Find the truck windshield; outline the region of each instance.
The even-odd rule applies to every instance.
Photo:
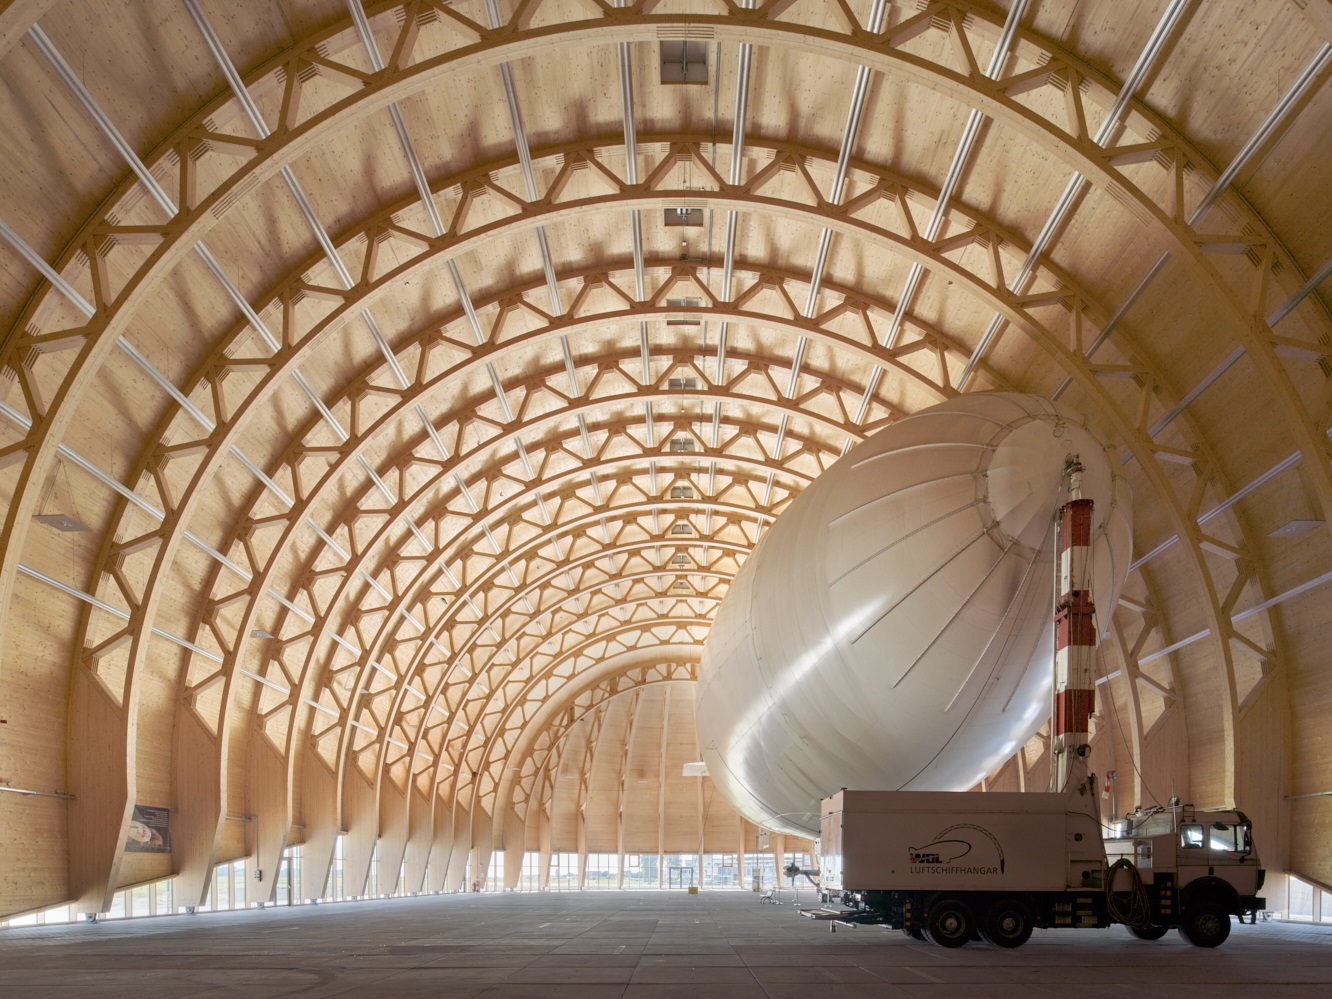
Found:
[[[1217,822],[1210,825],[1208,844],[1211,850],[1244,853],[1249,853],[1248,829],[1245,825],[1238,823],[1225,823]]]

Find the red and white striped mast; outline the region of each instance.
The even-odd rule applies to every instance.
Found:
[[[1094,708],[1094,653],[1097,643],[1090,560],[1091,553],[1093,500],[1081,497],[1083,466],[1076,454],[1066,457],[1064,473],[1070,498],[1059,509],[1055,574],[1054,636],[1055,640],[1053,709],[1051,723],[1051,791],[1060,792],[1067,790],[1076,763],[1085,759],[1089,749],[1089,720]]]

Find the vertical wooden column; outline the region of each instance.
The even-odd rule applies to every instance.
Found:
[[[404,889],[409,892],[433,890],[427,883],[427,870],[430,865],[434,843],[433,819],[431,803],[412,781],[407,792],[408,803],[408,833],[405,851],[406,871],[406,882]]]
[[[668,742],[667,738],[671,689],[671,685],[665,685],[662,699],[662,716],[658,797],[659,801],[658,814],[658,858],[659,888],[665,884],[666,875],[664,862],[665,850],[665,827],[666,765]]]
[[[526,821],[513,806],[511,795],[509,801],[502,805],[502,842],[505,856],[504,881],[504,890],[513,890],[517,888],[522,874],[523,862],[525,858],[527,837]],[[498,806],[499,799],[498,794],[496,800]]]
[[[601,740],[600,735],[608,714],[604,705],[593,712],[587,723],[589,733],[581,764],[578,784],[577,821],[578,886],[580,890],[585,887],[588,848],[587,843],[587,813],[591,795],[591,777],[600,753]]]
[[[450,889],[449,875],[454,853],[454,817],[452,808],[436,788],[431,797],[429,812],[431,841],[427,863],[427,889],[433,892],[442,892]]]
[[[538,817],[539,824],[538,835],[539,870],[538,879],[539,889],[543,891],[549,889],[550,870],[552,854],[551,823],[551,815],[547,808],[543,807],[540,811]]]
[[[96,675],[82,667],[76,671],[71,709],[70,776],[75,800],[70,802],[69,825],[70,858],[69,882],[76,909],[82,913],[108,912],[119,877],[123,845],[134,802],[135,780],[132,712],[116,703]]]
[[[493,890],[494,886],[489,882],[488,871],[495,845],[494,817],[483,809],[478,802],[471,811],[471,836],[475,874],[472,880],[481,880],[486,890]]]
[[[367,894],[370,869],[379,835],[379,819],[374,789],[354,764],[344,767],[341,800],[342,825],[345,830],[343,849],[344,890],[347,895],[361,896]]]
[[[631,699],[622,752],[618,786],[617,815],[617,888],[624,889],[625,826],[625,811],[629,777],[628,770],[630,757],[636,731],[641,700],[641,691],[636,688],[630,695]]]
[[[471,854],[472,840],[471,814],[458,805],[455,800],[449,807],[452,812],[452,843],[447,878],[447,891],[470,890],[468,863]],[[477,879],[475,872],[472,872],[472,879]]]
[[[703,792],[703,777],[694,777],[696,815],[698,835],[697,840],[697,860],[698,882],[701,890],[703,884],[704,872],[705,836],[705,816]],[[691,684],[688,689],[691,705],[696,710],[696,686]],[[694,759],[700,759],[701,755],[697,743],[697,733],[695,728]]]
[[[314,752],[304,754],[301,776],[302,786],[302,817],[306,832],[302,853],[300,896],[305,900],[322,898],[329,886],[329,879],[337,838],[340,832],[337,814],[335,777]]]
[[[408,793],[398,788],[391,780],[380,778],[378,817],[379,839],[378,859],[380,866],[379,891],[386,894],[406,890],[404,885],[397,884],[406,853],[408,833]]]
[[[739,824],[737,867],[738,884],[741,890],[746,890],[748,886],[745,876],[745,858],[746,846],[749,836],[749,831],[752,827],[751,823],[742,818]]]
[[[249,884],[250,900],[266,903],[275,901],[279,868],[289,837],[292,819],[290,787],[286,762],[263,734],[256,730],[250,739],[249,756],[249,796],[254,848],[252,867],[260,876]]]
[[[213,864],[220,842],[225,814],[225,780],[217,739],[188,707],[182,707],[177,716],[175,739],[177,806],[173,831],[174,864],[177,874],[174,889],[174,904],[178,908],[202,906],[210,888]]]

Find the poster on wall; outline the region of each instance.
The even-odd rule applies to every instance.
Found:
[[[154,853],[171,853],[170,832],[170,809],[139,805],[135,804],[124,847],[125,852]]]

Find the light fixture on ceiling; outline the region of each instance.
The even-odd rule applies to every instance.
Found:
[[[1300,536],[1323,525],[1323,521],[1316,520],[1294,519],[1270,532],[1268,537],[1295,537]]]
[[[34,520],[64,533],[87,533],[90,528],[69,514],[59,513],[52,514],[41,514],[34,516]]]
[[[53,498],[56,506],[60,506],[60,479],[64,476],[64,489],[69,507],[74,513],[58,512],[40,512],[34,516],[34,520],[63,533],[87,533],[91,529],[79,519],[76,503],[63,462],[58,462],[55,474],[52,477],[49,489],[38,510],[45,510]]]

